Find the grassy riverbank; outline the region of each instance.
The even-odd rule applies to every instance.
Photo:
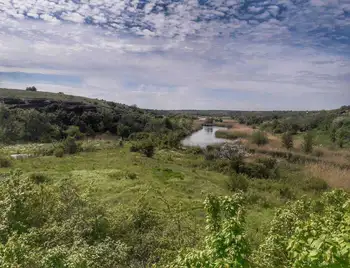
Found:
[[[143,206],[148,207],[155,215],[159,215],[159,223],[162,227],[153,242],[154,253],[161,249],[165,254],[175,252],[185,245],[192,246],[197,245],[201,240],[205,231],[205,221],[202,203],[205,197],[209,194],[221,196],[231,194],[233,190],[243,190],[246,194],[248,208],[247,227],[250,243],[257,246],[266,234],[267,229],[276,208],[283,206],[287,201],[296,199],[306,195],[316,199],[328,186],[306,172],[302,166],[284,161],[279,164],[279,172],[278,179],[253,179],[240,175],[230,175],[220,168],[221,164],[205,160],[205,156],[192,149],[184,150],[157,150],[153,158],[144,157],[138,153],[130,153],[130,144],[126,143],[124,147],[119,147],[119,143],[112,141],[89,141],[90,151],[60,158],[49,156],[13,161],[11,167],[0,169],[2,176],[17,168],[26,176],[44,176],[50,183],[55,184],[67,180],[77,185],[82,193],[92,188],[91,197],[120,219],[131,217],[140,207],[140,198]],[[2,147],[1,154],[5,155],[18,152],[31,153],[37,146],[18,146]],[[175,233],[173,229],[176,219],[184,219],[177,228],[181,230]],[[174,242],[174,247],[170,248],[161,243],[162,238],[169,243]],[[125,238],[126,243],[135,243]],[[188,238],[184,244],[184,237]],[[153,258],[147,255],[146,259]]]

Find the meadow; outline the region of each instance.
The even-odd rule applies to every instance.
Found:
[[[267,236],[270,224],[274,217],[276,209],[283,207],[286,203],[306,196],[312,199],[319,199],[322,193],[329,190],[333,181],[323,180],[325,171],[318,172],[318,163],[305,166],[280,159],[278,166],[278,177],[273,179],[250,178],[243,174],[235,174],[222,168],[220,161],[207,161],[204,154],[190,148],[170,149],[157,149],[153,157],[147,157],[139,153],[130,152],[131,142],[125,142],[122,147],[117,139],[83,141],[81,145],[86,150],[79,153],[62,157],[48,156],[41,156],[20,160],[12,160],[10,167],[0,169],[2,177],[9,175],[15,170],[20,170],[21,176],[31,178],[44,178],[49,185],[57,185],[68,182],[78,187],[80,193],[88,193],[89,199],[93,200],[106,209],[119,222],[127,222],[138,213],[151,212],[142,218],[145,222],[156,217],[156,222],[147,223],[151,231],[140,232],[136,241],[132,235],[125,235],[122,239],[126,244],[134,248],[138,246],[142,252],[141,256],[131,254],[132,261],[129,267],[143,267],[156,262],[161,266],[173,259],[182,248],[200,246],[206,235],[206,220],[203,202],[208,195],[228,196],[237,191],[243,191],[247,210],[245,227],[248,240],[252,250],[257,249]],[[39,148],[44,149],[48,144],[28,144],[24,145],[5,146],[0,149],[1,156],[16,153],[32,153]],[[345,170],[340,175],[347,188],[348,174]],[[257,155],[252,155],[245,160],[252,161]],[[333,177],[337,173],[331,170]],[[145,247],[149,249],[145,254]]]

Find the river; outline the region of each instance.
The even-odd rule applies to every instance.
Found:
[[[223,143],[229,141],[226,139],[216,138],[215,135],[215,131],[223,129],[228,129],[224,127],[210,126],[211,127],[206,126],[205,125],[202,129],[185,138],[182,142],[182,145],[187,146],[198,146],[202,148],[204,148],[209,145]]]

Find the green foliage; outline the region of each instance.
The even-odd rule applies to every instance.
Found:
[[[79,146],[74,138],[70,136],[69,136],[62,142],[64,152],[68,154],[74,154],[78,152],[79,150]]]
[[[244,229],[245,214],[243,206],[243,195],[240,193],[236,193],[231,197],[220,197],[208,196],[204,203],[206,212],[207,213],[206,220],[208,235],[206,236],[204,249],[200,250],[192,250],[179,256],[169,267],[206,267],[210,268],[217,267],[234,267],[238,268],[243,267],[248,267],[248,255],[249,249],[246,241]]]
[[[65,132],[65,134],[69,137],[71,137],[77,140],[79,140],[83,138],[84,137],[83,132],[82,134],[78,126],[69,126],[69,127]]]
[[[337,129],[333,126],[330,130],[330,138],[333,144],[334,143],[336,142],[336,133]]]
[[[232,191],[241,191],[246,192],[248,188],[249,184],[249,180],[247,176],[243,174],[233,174],[230,178],[228,185],[229,185],[229,189]]]
[[[54,149],[54,156],[55,156],[59,158],[63,157],[65,152],[64,149],[65,148],[59,147],[58,147]]]
[[[243,173],[247,175],[248,177],[253,178],[275,179],[279,177],[278,165],[276,159],[272,158],[260,158],[256,160],[256,162],[247,163],[243,164],[238,172]]]
[[[311,153],[313,149],[313,136],[311,132],[309,132],[304,135],[302,145],[302,149],[304,153]]]
[[[198,155],[203,153],[203,149],[201,147],[197,146],[192,146],[194,147],[188,147],[186,150],[190,153],[195,154],[193,155]]]
[[[312,268],[321,267],[349,267],[350,263],[350,246],[349,242],[350,224],[350,211],[349,207],[350,201],[350,197],[348,193],[340,190],[325,193],[320,201],[315,201],[301,200],[294,203],[290,203],[287,208],[281,209],[276,213],[265,241],[253,255],[253,261],[257,267],[268,267],[266,268],[285,267],[308,267]]]
[[[252,139],[252,143],[256,144],[260,146],[260,145],[264,145],[268,143],[268,139],[266,135],[263,131],[254,131],[251,138]]]
[[[36,92],[37,90],[35,86],[31,86],[33,87],[26,87],[26,91],[29,91]]]
[[[33,182],[37,184],[40,184],[48,181],[48,179],[46,175],[42,173],[34,173],[30,174],[28,178]]]
[[[117,267],[124,266],[127,260],[128,249],[125,244],[113,238],[114,232],[110,220],[102,209],[79,195],[74,185],[66,181],[58,185],[49,185],[40,181],[40,185],[33,179],[28,179],[14,175],[0,185],[0,207],[2,212],[0,216],[1,227],[0,232],[0,267],[29,267],[38,268],[55,267],[80,268]],[[34,178],[43,178],[35,175]]]
[[[323,180],[316,178],[311,177],[311,178],[306,179],[305,182],[304,187],[303,185],[304,190],[311,191],[319,192],[323,192],[327,190],[329,187],[327,183]]]
[[[0,155],[0,168],[7,168],[12,166],[12,163],[10,159],[6,157]]]
[[[139,152],[143,154],[147,157],[151,157],[153,156],[155,151],[155,147],[152,141],[150,140],[144,140],[137,142],[133,143],[131,147],[130,146],[130,151],[133,152]]]
[[[291,133],[289,132],[285,132],[287,133],[283,133],[281,137],[283,147],[284,147],[289,150],[293,148],[293,137]]]
[[[77,97],[47,94],[40,92],[44,99],[35,99],[38,94],[30,94],[28,107],[34,107],[34,109],[24,109],[23,100],[14,98],[9,104],[0,106],[0,142],[4,143],[25,142],[51,142],[59,140],[66,137],[73,137],[77,140],[81,139],[85,136],[94,136],[99,133],[110,133],[126,139],[131,135],[135,133],[144,132],[151,134],[161,135],[163,140],[170,139],[164,143],[172,147],[174,143],[179,144],[179,140],[190,131],[192,120],[185,118],[158,118],[152,114],[144,110],[134,107],[130,107],[125,105],[102,101],[94,101],[87,99]],[[65,99],[62,101],[58,101],[54,98]],[[6,91],[7,96],[13,92]],[[49,101],[46,102],[46,94]],[[71,104],[73,99],[77,101]]]

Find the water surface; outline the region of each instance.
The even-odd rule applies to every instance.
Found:
[[[227,139],[217,138],[215,137],[215,133],[217,130],[226,129],[228,129],[224,127],[210,126],[204,126],[202,129],[185,138],[182,142],[182,145],[187,146],[198,146],[204,148],[208,145],[223,143],[228,141]]]

